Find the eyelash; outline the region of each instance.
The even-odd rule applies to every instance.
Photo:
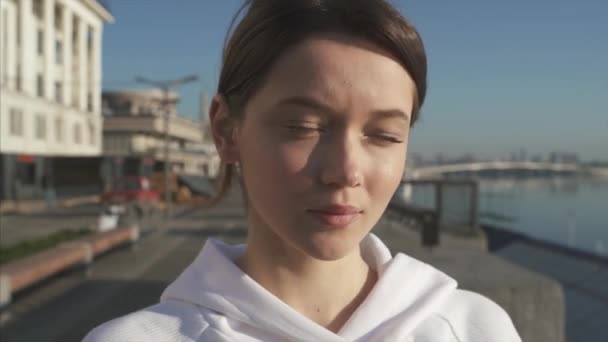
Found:
[[[304,126],[290,125],[285,127],[292,131],[302,131],[306,132],[319,131],[324,131],[320,128],[310,127]]]
[[[403,141],[394,137],[390,136],[378,135],[379,138],[388,142],[398,144],[403,143]]]
[[[301,126],[293,125],[289,125],[291,126],[286,126],[286,128],[293,132],[298,133],[324,132],[324,129],[320,128]],[[373,138],[377,138],[382,140],[386,142],[397,144],[403,143],[403,141],[395,137],[386,135],[379,134],[377,135],[370,136]]]

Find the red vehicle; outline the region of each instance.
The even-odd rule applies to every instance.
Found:
[[[153,202],[157,202],[159,199],[159,193],[151,189],[149,180],[146,177],[132,176],[117,179],[112,185],[111,190],[105,192],[101,194],[101,202],[105,204],[125,204],[134,202],[138,203]]]

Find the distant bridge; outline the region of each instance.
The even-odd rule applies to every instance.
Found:
[[[538,176],[561,175],[587,174],[599,176],[608,176],[608,168],[594,168],[582,166],[577,164],[561,163],[529,162],[493,161],[495,162],[478,162],[431,166],[414,168],[410,174],[413,178],[423,178],[440,176],[461,175],[465,176],[470,175],[486,176],[490,177],[503,176]]]

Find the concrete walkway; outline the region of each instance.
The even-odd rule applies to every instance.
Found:
[[[0,214],[0,247],[5,247],[13,245],[23,241],[42,238],[57,232],[65,230],[96,229],[99,217],[102,211],[102,204],[85,204],[69,207],[57,207],[29,213],[9,214]],[[143,225],[149,226],[162,217],[161,211],[154,211],[144,219]]]
[[[466,238],[443,233],[440,237],[440,246],[432,249],[421,246],[421,238],[418,232],[401,223],[383,218],[374,229],[376,234],[386,243],[393,252],[402,252],[431,265],[444,272],[458,281],[458,287],[484,295],[494,301],[508,313],[523,340],[528,341],[565,341],[564,320],[566,315],[562,288],[555,280],[517,265],[501,257],[488,253],[485,247],[485,239],[483,235],[472,238]]]
[[[496,251],[495,254],[529,269],[545,275],[558,281],[563,287],[566,299],[566,326],[567,340],[573,342],[581,341],[590,342],[608,342],[608,262],[603,262],[565,254],[549,247],[543,247],[523,241],[516,241]]]
[[[42,238],[56,232],[69,229],[74,230],[89,228],[97,223],[98,216],[101,212],[101,206],[97,204],[88,204],[67,208],[59,208],[49,209],[37,212],[14,214],[4,214],[0,215],[0,233],[2,237],[0,240],[0,246],[5,247],[13,245],[20,242],[33,239]]]
[[[195,258],[208,236],[221,238],[232,243],[243,241],[245,237],[244,213],[240,206],[240,202],[228,199],[222,206],[208,211],[181,208],[172,222],[166,228],[156,230],[144,237],[137,245],[116,250],[96,260],[88,270],[78,270],[67,272],[48,281],[35,288],[15,296],[11,305],[0,317],[0,337],[1,342],[58,341],[79,341],[94,327],[106,321],[158,302],[162,290]]]

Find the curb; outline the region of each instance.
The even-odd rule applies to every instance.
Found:
[[[28,200],[19,202],[4,200],[0,202],[0,214],[26,214],[47,209],[47,202],[43,200]],[[79,205],[100,203],[100,195],[92,195],[90,196],[86,196],[62,199],[55,202],[55,206],[62,208],[68,208]]]
[[[28,257],[5,264],[0,269],[0,308],[4,308],[10,303],[13,294],[38,283],[58,273],[76,265],[92,263],[95,257],[113,248],[126,243],[132,243],[138,241],[140,237],[140,226],[135,224],[130,226],[96,234],[92,236],[73,241],[63,243],[50,249],[42,251]]]

